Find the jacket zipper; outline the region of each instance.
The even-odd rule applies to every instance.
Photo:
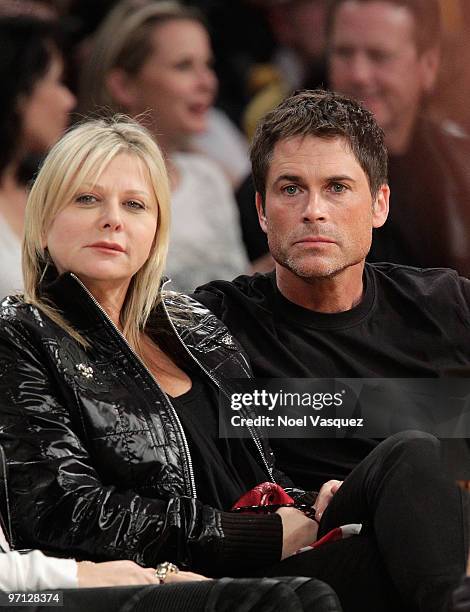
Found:
[[[123,341],[131,353],[148,374],[161,393],[164,397],[170,409],[172,415],[177,424],[183,441],[184,453],[186,457],[189,475],[190,497],[197,498],[193,465],[188,443],[185,433],[178,415],[167,394],[161,387],[152,373],[134,350],[103,308],[83,283],[75,274],[71,273],[71,276],[78,282],[118,335]],[[177,337],[181,340],[177,333]]]
[[[220,389],[227,399],[231,399],[228,394],[215,378],[190,351],[180,336],[168,312],[163,295],[162,295],[162,304],[166,315],[175,334],[186,351],[190,357],[205,373],[209,377],[216,387]],[[264,466],[271,481],[275,484],[275,480],[272,475],[272,471],[270,468],[262,448],[262,446],[258,436],[251,426],[247,426],[247,427],[261,457]],[[166,281],[163,285],[162,290],[165,284],[170,281]]]
[[[10,547],[14,549],[14,543],[12,526],[11,522],[10,507],[9,493],[7,475],[7,469],[8,469],[5,452],[2,446],[0,446],[1,466],[6,507],[6,516],[3,517],[6,523],[6,529],[8,537],[7,543]],[[9,552],[9,550],[3,550],[1,546],[0,547],[1,551],[5,553]]]

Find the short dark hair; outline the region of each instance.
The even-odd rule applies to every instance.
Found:
[[[441,37],[441,10],[438,0],[353,0],[360,3],[365,3],[375,1],[379,1],[397,6],[406,8],[413,15],[415,26],[415,35],[414,33],[416,47],[419,53],[439,45]],[[349,0],[332,0],[327,15],[327,31],[329,36],[332,30],[336,13],[340,5]]]
[[[0,76],[2,87],[0,98],[0,178],[16,154],[22,129],[22,121],[21,114],[18,109],[18,103],[22,96],[30,96],[37,82],[46,74],[51,62],[54,48],[59,48],[60,37],[56,25],[50,22],[31,17],[22,17],[0,17],[0,39],[1,43],[0,64]]]
[[[384,140],[384,132],[377,124],[372,113],[361,106],[358,102],[336,93],[322,90],[305,90],[293,94],[265,116],[257,126],[250,152],[255,190],[260,193],[264,204],[266,192],[266,180],[274,148],[277,142],[294,137],[314,136],[326,139],[343,138],[348,144],[367,177],[372,195],[376,195],[383,184],[387,183],[387,165],[388,155]]]

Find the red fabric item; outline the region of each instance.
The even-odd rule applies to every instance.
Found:
[[[265,482],[257,485],[242,496],[232,507],[232,509],[247,506],[264,506],[274,504],[287,504],[294,503],[294,501],[285,491],[282,487],[275,483]]]
[[[243,495],[232,507],[232,509],[242,508],[246,506],[264,506],[278,504],[291,504],[295,502],[277,483],[265,482],[257,485],[252,489]],[[345,525],[345,526],[334,528],[322,537],[321,539],[302,549],[299,552],[318,547],[328,542],[333,542],[360,533],[361,525]],[[250,509],[248,508],[243,510],[244,513],[250,513]],[[254,509],[251,513],[255,513]]]
[[[243,508],[246,506],[268,506],[274,504],[291,504],[295,502],[285,491],[282,487],[275,483],[265,482],[257,485],[242,496],[232,507],[232,509]],[[243,510],[243,512],[249,514],[251,509],[247,508]],[[316,543],[312,543],[309,547],[314,547]]]

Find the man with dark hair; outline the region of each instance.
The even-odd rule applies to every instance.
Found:
[[[253,174],[257,190],[256,201],[260,224],[266,233],[275,264],[275,272],[266,275],[242,276],[231,282],[215,281],[198,289],[194,295],[224,321],[249,354],[255,376],[261,378],[354,378],[387,377],[406,378],[435,377],[447,370],[470,365],[470,283],[451,270],[433,269],[421,270],[394,264],[364,264],[371,245],[372,230],[384,224],[388,213],[387,157],[382,132],[371,113],[355,102],[340,95],[321,91],[307,91],[292,96],[267,115],[258,127],[252,147]],[[371,439],[271,439],[279,465],[303,488],[316,489],[327,480],[344,478],[377,443]]]
[[[258,215],[276,265],[274,273],[238,277],[234,282],[216,281],[197,289],[194,296],[223,320],[248,352],[256,378],[410,377],[435,376],[443,369],[470,364],[470,283],[450,270],[423,270],[391,264],[364,264],[371,242],[372,230],[385,223],[388,211],[387,158],[383,135],[372,114],[358,103],[337,94],[321,91],[304,91],[285,100],[262,120],[253,139],[252,159]],[[375,439],[270,439],[279,465],[305,490],[317,490],[323,482],[348,476],[321,516],[321,526],[333,519],[335,524],[364,522],[362,535],[329,545],[308,560],[317,563],[314,570],[337,590],[345,610],[394,610],[447,611],[448,594],[465,570],[466,542],[462,531],[467,510],[465,494],[447,480],[440,469],[439,441],[425,433],[405,432],[391,437],[378,446]],[[369,536],[376,537],[388,571],[403,601],[391,601],[385,582],[379,585],[371,578],[360,602],[347,599],[358,587],[344,584],[352,574],[354,583],[368,576],[374,560],[364,561]],[[302,554],[282,563],[284,572],[300,567]],[[394,482],[393,492],[386,500],[383,494]],[[383,515],[372,514],[370,508],[383,510]]]
[[[364,264],[372,240],[372,229],[385,223],[388,211],[387,158],[383,135],[372,114],[357,103],[337,94],[321,91],[305,91],[286,99],[259,124],[253,143],[252,159],[258,215],[276,265],[274,273],[238,277],[234,282],[215,281],[197,289],[194,296],[223,320],[247,352],[256,378],[408,377],[435,376],[440,369],[469,364],[470,283],[449,270],[420,270],[392,264]],[[321,528],[332,519],[335,525],[363,521],[365,529],[359,537],[325,546],[314,571],[335,587],[345,610],[412,610],[444,612],[450,589],[464,572],[466,550],[462,531],[464,511],[459,491],[440,473],[439,441],[425,434],[405,432],[391,437],[378,446],[376,440],[342,439],[271,439],[278,464],[305,490],[317,490],[323,482],[348,476],[321,516]],[[358,584],[345,594],[343,582],[354,573],[354,581],[363,580],[370,572],[371,558],[364,564],[367,539],[376,536],[387,570],[404,602],[385,603],[384,586],[371,579],[360,601],[350,599]],[[381,495],[394,481],[393,494],[386,499]],[[298,569],[303,555],[298,555],[289,562]],[[369,512],[374,505],[385,513],[379,517]],[[289,571],[285,560],[281,571]]]
[[[251,149],[251,158],[253,179],[257,193],[261,196],[261,204],[264,211],[266,195],[266,183],[274,149],[279,141],[297,137],[313,136],[329,140],[339,137],[343,139],[366,174],[372,196],[377,194],[381,187],[387,183],[387,152],[384,142],[384,135],[371,114],[350,99],[337,95],[333,95],[321,90],[300,92],[278,107],[279,112],[270,113],[259,125]]]
[[[330,9],[328,24],[329,83],[334,90],[359,100],[371,111],[384,131],[389,155],[389,183],[392,195],[388,223],[375,233],[368,261],[386,261],[421,267],[451,267],[467,278],[470,274],[470,206],[470,140],[459,126],[449,122],[436,123],[426,118],[424,110],[436,81],[440,56],[440,9],[438,0],[335,0]]]

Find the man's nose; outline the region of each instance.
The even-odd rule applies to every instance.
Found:
[[[305,207],[303,211],[303,221],[306,223],[320,222],[327,221],[328,217],[328,208],[327,204],[321,194],[316,192],[310,193]]]
[[[351,55],[346,68],[349,82],[356,86],[363,86],[370,83],[372,72],[370,62],[365,53],[356,53]]]

